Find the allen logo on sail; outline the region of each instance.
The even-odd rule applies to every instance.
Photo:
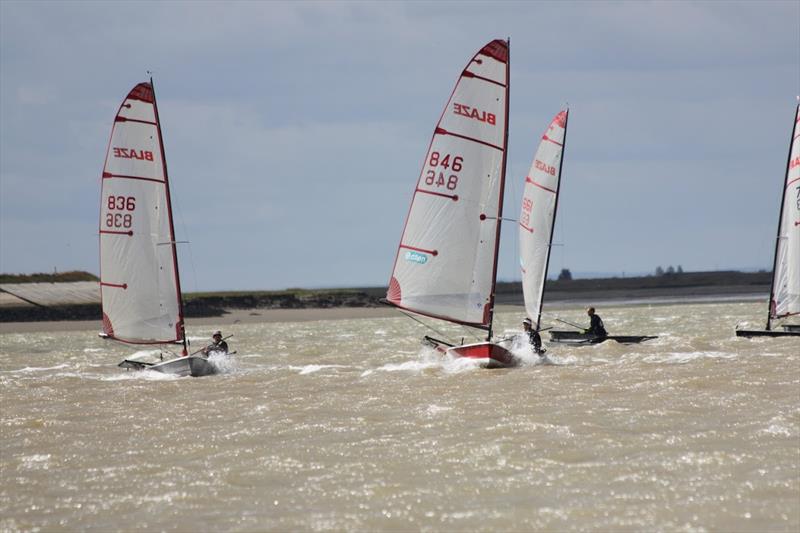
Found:
[[[149,151],[132,149],[121,148],[113,147],[113,153],[115,158],[124,158],[142,160],[153,161],[153,152]]]
[[[493,125],[496,125],[496,117],[494,114],[483,111],[458,103],[454,103],[454,108],[453,110],[454,114],[460,115]]]
[[[413,251],[407,251],[405,255],[405,260],[411,262],[417,263],[419,264],[423,264],[427,263],[428,259],[427,255],[419,252]]]

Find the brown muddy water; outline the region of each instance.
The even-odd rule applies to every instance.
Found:
[[[224,374],[201,378],[176,378],[149,372],[125,372],[114,365],[138,350],[100,340],[94,331],[0,335],[0,378],[2,445],[0,460],[0,530],[156,530],[177,531],[332,530],[509,531],[800,531],[800,342],[796,339],[737,339],[732,332],[736,322],[761,320],[763,302],[607,307],[598,310],[612,334],[659,334],[658,340],[635,346],[548,347],[551,364],[541,364],[532,357],[518,369],[486,370],[464,361],[444,360],[418,345],[425,329],[405,317],[292,323],[239,324],[226,331],[239,354]],[[500,313],[497,331],[517,329],[522,313]],[[578,310],[558,314],[568,321],[587,322]],[[436,324],[448,334],[461,337],[463,329]],[[191,332],[202,343],[208,330]]]

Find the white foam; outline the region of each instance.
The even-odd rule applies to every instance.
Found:
[[[304,375],[314,373],[324,369],[331,368],[349,368],[345,365],[339,365],[333,364],[329,365],[319,364],[312,364],[297,367],[299,366],[288,366],[292,370],[299,370],[299,375]]]
[[[70,367],[72,365],[64,364],[54,366],[50,367],[25,367],[21,369],[16,370],[4,371],[0,371],[0,372],[5,373],[13,374],[20,373],[26,373],[39,372],[51,370],[56,370]]]
[[[426,414],[430,417],[437,415],[444,412],[452,410],[452,407],[439,406],[434,404],[430,404],[426,410]]]
[[[182,378],[179,375],[147,370],[129,370],[123,373],[119,373],[109,376],[100,377],[100,381],[107,381],[111,382],[118,381],[134,380],[157,381],[169,381]]]
[[[233,356],[226,354],[212,352],[207,359],[210,364],[215,367],[218,372],[225,374],[234,372],[238,367],[237,361]]]
[[[732,353],[716,351],[696,351],[694,352],[671,352],[664,354],[645,356],[642,360],[649,363],[661,363],[684,364],[700,359],[708,358],[715,359],[732,359],[738,356]]]
[[[31,470],[48,470],[51,456],[50,454],[35,454],[33,455],[19,457],[23,468]]]

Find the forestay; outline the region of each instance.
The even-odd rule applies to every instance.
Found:
[[[130,92],[120,107],[113,126],[102,176],[100,222],[101,293],[104,332],[112,338],[129,343],[163,343],[183,340],[183,317],[170,205],[167,175],[156,104],[152,84],[142,82]]]
[[[394,305],[421,314],[479,327],[488,327],[496,267],[498,237],[501,212],[505,161],[508,90],[508,43],[497,39],[483,47],[470,61],[461,74],[436,127],[420,173],[394,265],[387,298]]]
[[[568,109],[557,114],[550,124],[542,137],[529,172],[525,180],[519,226],[520,258],[523,292],[527,316],[533,320],[535,329],[539,329],[540,325],[541,309],[551,247],[553,227],[555,219],[568,114]]]
[[[773,297],[770,308],[770,318],[780,318],[792,315],[800,314],[800,128],[800,104],[796,112],[786,176],[776,251],[773,285]]]

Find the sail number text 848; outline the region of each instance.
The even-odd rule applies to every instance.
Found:
[[[105,221],[106,227],[113,228],[131,228],[132,224],[132,213],[126,213],[123,211],[134,211],[136,206],[136,199],[132,196],[116,196],[110,195],[107,200],[107,211],[119,211],[107,213]]]
[[[456,189],[458,182],[458,177],[457,173],[461,171],[463,167],[463,157],[459,156],[451,156],[451,154],[446,154],[442,155],[437,150],[431,153],[427,163],[428,169],[425,173],[425,184],[430,186],[445,187],[451,191]],[[453,172],[450,174],[446,171]]]

